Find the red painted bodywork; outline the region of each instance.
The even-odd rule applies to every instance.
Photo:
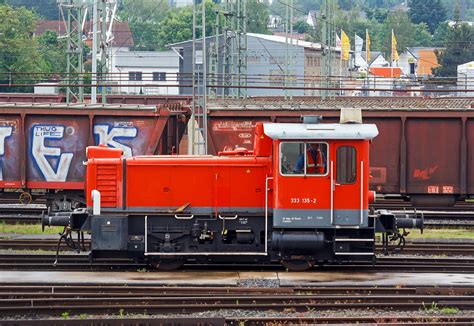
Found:
[[[290,209],[331,209],[331,177],[336,175],[336,163],[332,175],[330,169],[327,176],[297,177],[284,177],[279,172],[279,140],[273,141],[264,134],[262,125],[258,124],[254,136],[256,145],[254,151],[237,150],[218,156],[140,156],[124,159],[116,158],[117,153],[106,154],[109,149],[89,148],[88,153],[86,194],[88,207],[92,206],[91,192],[95,189],[100,190],[102,197],[102,207],[140,211],[153,211],[169,213],[185,211],[206,213],[216,215],[240,211],[258,214],[264,214],[266,202],[266,187],[268,183],[268,207]],[[334,159],[338,146],[354,146],[357,152],[357,179],[352,185],[335,185],[333,209],[348,209],[357,210],[368,209],[369,140],[324,140],[328,143],[330,161]],[[292,198],[316,198],[317,202],[292,201]],[[361,171],[360,161],[364,161],[363,174]]]

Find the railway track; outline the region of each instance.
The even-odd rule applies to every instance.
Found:
[[[70,254],[62,255],[56,265],[53,264],[55,260],[55,255],[51,254],[6,254],[0,254],[0,270],[22,270],[45,271],[61,270],[66,271],[82,271],[86,270],[105,271],[115,270],[134,271],[149,267],[144,263],[136,262],[129,259],[98,259],[91,263],[88,254]],[[346,271],[397,272],[422,272],[445,273],[474,273],[474,258],[428,258],[408,256],[404,257],[390,256],[379,256],[375,264],[366,263],[343,262],[339,265],[331,264],[321,264],[316,266],[313,270],[322,271]],[[284,269],[278,262],[265,264],[222,264],[218,263],[210,264],[188,263],[184,265],[183,270],[203,270],[224,271],[229,270],[233,271],[237,270],[252,271],[264,269],[280,271]]]
[[[185,314],[206,314],[213,317],[204,317],[201,322],[218,321],[218,324],[240,325],[241,322],[253,322],[290,321],[299,323],[320,321],[333,322],[345,321],[350,322],[366,321],[373,322],[388,320],[402,322],[417,321],[431,322],[474,321],[474,316],[443,316],[443,308],[451,311],[474,310],[474,287],[375,287],[369,286],[337,287],[290,287],[268,288],[214,287],[167,287],[150,285],[146,286],[90,284],[85,285],[65,284],[0,284],[0,314],[3,318],[21,316],[34,316],[37,323],[38,317],[57,316],[78,316],[82,314],[119,316],[123,323],[128,314],[161,315],[170,315],[171,319],[183,318],[178,316]],[[341,311],[350,311],[354,314],[354,309],[371,313],[349,317],[340,314]],[[235,311],[240,312],[240,317],[214,317],[227,315]],[[270,316],[282,312],[284,316]]]
[[[443,255],[450,256],[457,255],[464,256],[474,255],[474,242],[452,242],[425,241],[421,242],[408,242],[402,252],[404,254],[435,255]],[[38,250],[55,251],[57,246],[57,239],[0,239],[0,249],[5,250]],[[72,251],[63,241],[60,247],[62,251]],[[86,238],[85,243],[86,248],[90,248],[90,240]],[[378,245],[378,251],[381,252],[381,247]]]

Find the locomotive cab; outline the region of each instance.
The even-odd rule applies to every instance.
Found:
[[[369,191],[368,187],[369,159],[369,141],[379,133],[375,125],[352,124],[336,124],[304,123],[302,124],[285,124],[284,130],[275,124],[265,124],[265,132],[274,142],[274,182],[273,199],[274,203],[272,245],[284,262],[323,260],[344,259],[350,257],[354,259],[374,259],[374,225],[369,220]]]

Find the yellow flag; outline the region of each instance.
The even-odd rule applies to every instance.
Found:
[[[350,45],[350,40],[346,33],[345,32],[341,30],[342,51],[342,59],[346,61],[350,60],[349,59]]]
[[[397,42],[392,28],[392,43],[391,56],[391,60],[393,61],[397,61],[399,60],[399,56],[397,50]]]
[[[370,36],[368,31],[366,28],[366,60],[368,65],[370,65],[371,55],[370,49],[371,43]]]

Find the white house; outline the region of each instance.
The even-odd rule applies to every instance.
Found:
[[[466,91],[474,89],[474,61],[473,61],[460,65],[458,65],[457,70],[457,80],[458,96],[467,96],[471,97],[474,96],[474,92],[470,92]]]
[[[113,80],[118,93],[156,95],[175,95],[179,94],[179,87],[174,86],[178,84],[179,63],[180,57],[173,51],[120,51],[115,54],[114,65],[112,68],[113,76]]]

